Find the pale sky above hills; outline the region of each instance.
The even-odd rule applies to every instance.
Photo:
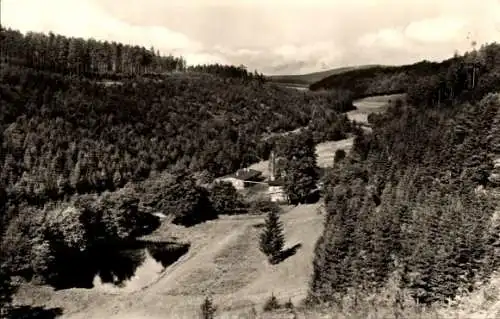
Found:
[[[218,62],[222,63],[241,64],[268,74],[284,74],[313,72],[328,68],[362,64],[395,64],[412,63],[423,59],[441,60],[450,56],[457,50],[462,52],[470,48],[469,32],[479,44],[500,39],[500,0],[305,0],[301,1],[265,0],[34,0],[1,0],[1,24],[24,31],[50,31],[71,36],[88,37],[154,47],[167,54],[183,55],[190,64]]]

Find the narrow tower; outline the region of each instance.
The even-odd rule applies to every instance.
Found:
[[[276,160],[274,151],[271,151],[270,157],[269,160],[269,181],[274,181],[276,177],[276,164],[275,162]]]

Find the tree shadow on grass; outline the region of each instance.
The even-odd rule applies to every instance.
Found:
[[[275,259],[275,264],[277,264],[296,254],[298,250],[303,246],[301,245],[303,244],[299,243],[293,246],[282,251]]]
[[[254,228],[261,229],[265,227],[265,223],[259,223],[252,225]]]
[[[9,311],[6,318],[11,319],[30,319],[34,318],[39,319],[53,319],[62,316],[63,312],[62,308],[52,308],[48,309],[43,307],[21,306],[16,306]]]

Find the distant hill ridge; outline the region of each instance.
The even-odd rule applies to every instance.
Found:
[[[378,66],[374,64],[372,65],[365,65],[355,66],[341,67],[328,70],[315,72],[311,73],[294,75],[275,75],[267,76],[269,81],[277,83],[292,84],[309,85],[316,82],[333,75],[355,70],[370,68]]]

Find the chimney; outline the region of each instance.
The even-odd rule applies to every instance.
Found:
[[[271,151],[269,163],[269,175],[270,173],[269,179],[270,181],[274,181],[275,179],[275,169],[276,171],[275,164],[275,156],[274,151]]]

